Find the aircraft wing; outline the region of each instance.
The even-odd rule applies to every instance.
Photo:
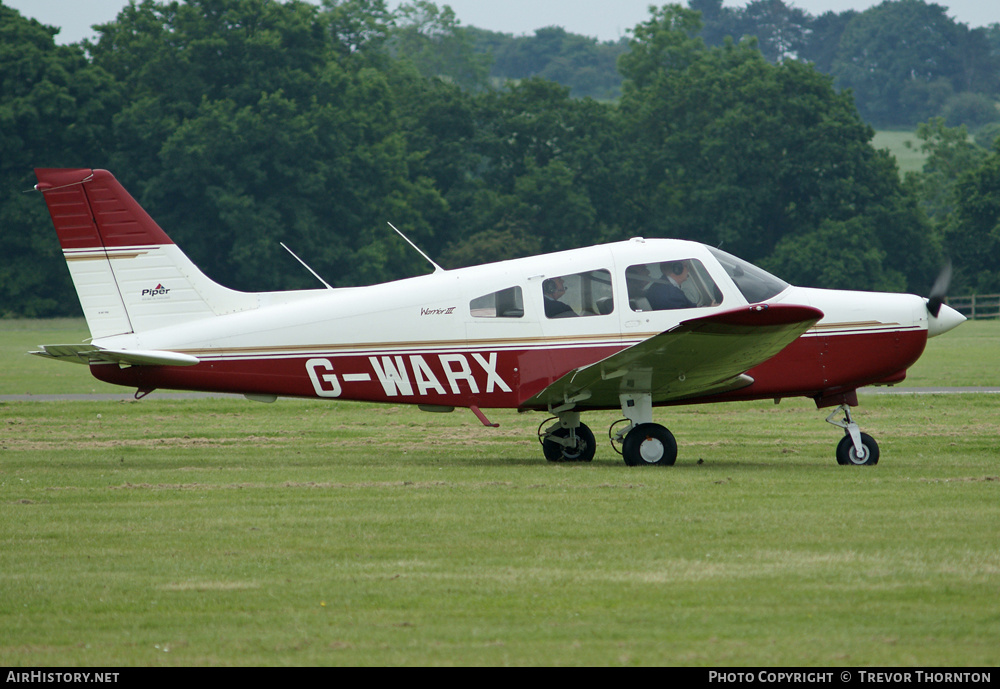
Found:
[[[572,370],[524,403],[524,407],[546,406],[553,408],[574,402],[578,408],[615,408],[621,405],[619,395],[627,393],[651,393],[654,405],[689,398],[721,393],[742,388],[754,383],[746,371],[773,357],[823,317],[821,310],[805,306],[775,304],[751,306],[684,321],[673,328],[636,344],[598,362]]]
[[[31,354],[57,360],[85,364],[99,362],[116,363],[122,366],[138,365],[189,366],[199,363],[199,359],[193,356],[177,352],[154,350],[112,350],[89,344],[72,344],[70,345],[41,345],[41,350],[29,352]]]

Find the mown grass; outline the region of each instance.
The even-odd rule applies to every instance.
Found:
[[[1,403],[0,412],[0,665],[87,665],[995,665],[1000,659],[1000,567],[996,397],[991,395],[864,396],[856,417],[883,447],[877,468],[837,467],[832,456],[839,432],[806,400],[661,409],[656,416],[673,429],[681,448],[677,466],[663,471],[625,467],[606,444],[588,465],[547,464],[532,438],[541,416],[490,411],[500,429],[484,429],[470,413],[426,414],[404,407],[284,400],[270,406],[229,399]],[[924,384],[939,384],[956,352],[936,356],[931,349]],[[971,330],[970,347],[996,351],[967,324],[930,345]],[[616,415],[596,413],[586,418],[600,438]],[[978,360],[995,382],[997,360]],[[44,365],[86,373],[86,368],[38,360]]]
[[[26,354],[44,344],[76,344],[89,341],[90,333],[83,318],[65,318],[61,319],[0,319],[0,389],[0,394],[11,395],[36,394],[68,394],[121,393],[124,389],[94,379],[85,366],[57,362]]]
[[[872,142],[873,147],[888,150],[896,159],[901,177],[909,172],[921,172],[928,155],[919,149],[923,142],[918,139],[913,131],[898,131],[882,130],[876,132]]]
[[[961,387],[974,386],[1000,386],[1000,320],[967,321],[954,330],[929,340],[923,355],[910,370],[902,387],[953,386]]]

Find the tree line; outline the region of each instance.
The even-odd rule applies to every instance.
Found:
[[[742,7],[723,7],[723,0],[687,0],[690,8],[702,13],[702,37],[710,47],[753,36],[761,53],[771,64],[791,59],[811,63],[821,72],[833,76],[836,88],[852,90],[861,116],[876,127],[912,127],[932,117],[943,116],[951,127],[964,124],[972,130],[1000,121],[996,103],[1000,95],[1000,23],[972,28],[947,16],[946,8],[924,0],[890,0],[864,11],[825,12],[817,17],[783,0],[753,0]],[[622,76],[615,67],[617,58],[628,50],[628,38],[603,42],[565,32],[561,27],[545,27],[526,37],[464,27],[474,52],[493,59],[487,75],[496,80],[520,79],[539,76],[570,87],[574,96],[603,99],[620,97]]]
[[[952,127],[962,124],[975,128],[1000,119],[995,106],[1000,93],[1000,23],[972,28],[947,16],[947,8],[925,0],[887,0],[865,11],[826,12],[816,17],[781,0],[753,0],[744,8],[723,8],[721,0],[690,0],[691,7],[703,12],[706,42],[715,46],[728,37],[755,36],[762,52],[771,62],[792,59],[813,63],[819,70],[834,77],[837,88],[852,90],[862,118],[877,127],[911,127],[932,117],[943,116]]]
[[[390,12],[383,0],[324,0],[319,6],[298,0],[133,1],[90,42],[59,47],[51,29],[0,4],[0,315],[52,316],[80,313],[41,195],[31,192],[34,167],[109,168],[197,264],[226,286],[251,291],[313,287],[315,280],[279,247],[283,241],[334,286],[359,285],[420,274],[429,267],[386,226],[395,223],[442,266],[449,268],[639,236],[687,238],[719,246],[800,285],[927,292],[946,253],[964,257],[966,237],[991,237],[989,185],[1000,174],[997,153],[975,148],[941,121],[927,124],[924,141],[936,166],[923,177],[901,180],[892,157],[870,146],[873,133],[848,93],[812,65],[798,60],[768,61],[753,39],[708,45],[700,12],[677,4],[651,8],[648,18],[633,29],[618,62],[623,90],[615,102],[572,97],[569,88],[540,77],[483,87],[484,62],[448,7],[416,0]],[[996,283],[999,274],[988,266],[971,271],[958,266],[958,280],[980,288]],[[981,243],[971,252],[980,263],[986,259]],[[972,170],[954,160],[976,160]]]

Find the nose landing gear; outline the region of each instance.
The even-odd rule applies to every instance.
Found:
[[[838,444],[836,451],[836,458],[839,465],[873,466],[878,463],[880,452],[877,442],[868,434],[860,432],[858,424],[853,421],[850,411],[850,407],[846,404],[841,404],[826,418],[827,422],[844,429],[845,435]],[[839,413],[843,413],[845,419],[839,420],[834,418]]]

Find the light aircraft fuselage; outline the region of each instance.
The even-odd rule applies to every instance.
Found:
[[[799,396],[843,409],[848,463],[867,463],[871,447],[849,417],[859,386],[898,383],[922,353],[927,340],[965,320],[955,311],[912,295],[797,288],[725,252],[690,241],[643,238],[454,270],[364,287],[260,293],[237,293],[206,278],[106,170],[38,170],[39,188],[44,194],[94,339],[87,345],[48,345],[36,354],[87,364],[96,378],[146,393],[158,389],[235,392],[263,402],[284,396],[416,404],[433,412],[470,407],[485,424],[484,408],[550,411],[557,421],[542,437],[547,458],[557,460],[593,457],[593,435],[579,421],[580,411],[620,408],[631,424],[617,439],[624,445],[626,463],[672,463],[669,432],[651,421],[653,406]]]
[[[367,287],[285,293],[288,301],[272,295],[273,303],[250,310],[95,340],[94,344],[111,349],[176,351],[199,358],[198,366],[149,368],[94,364],[94,375],[105,381],[146,390],[166,388],[484,408],[545,408],[532,398],[571,370],[598,361],[691,319],[751,305],[704,245],[669,239],[635,239],[618,243],[438,273]],[[870,384],[899,382],[923,351],[928,335],[928,316],[923,299],[916,296],[819,290],[789,286],[768,303],[804,305],[823,311],[823,318],[778,354],[746,372],[755,382],[725,395],[728,400],[798,396],[828,398]],[[624,271],[629,265],[680,259],[700,259],[724,297],[718,304],[681,310],[643,311],[629,305]],[[546,319],[542,284],[547,276],[585,273],[606,270],[614,306],[605,314]],[[514,316],[474,311],[473,300],[514,287],[520,287],[525,307]],[[150,299],[170,300],[172,289],[165,286]],[[682,401],[719,401],[716,395],[685,397]]]

